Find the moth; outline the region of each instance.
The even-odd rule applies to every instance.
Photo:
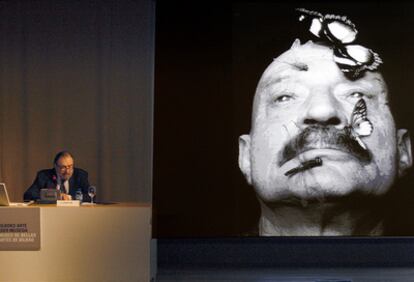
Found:
[[[373,131],[373,125],[367,116],[367,107],[365,101],[361,98],[356,103],[352,112],[351,117],[350,125],[348,127],[350,131],[352,138],[358,142],[361,147],[365,150],[367,150],[367,147],[361,139],[361,137],[365,137],[371,135]]]
[[[302,8],[295,9],[299,12],[299,21],[306,21],[307,24],[310,24],[309,30],[312,34],[321,39],[328,40],[332,43],[344,44],[348,44],[352,43],[356,39],[358,32],[354,24],[345,16],[340,16],[328,14],[324,15],[318,12],[314,11],[310,11]]]
[[[332,44],[334,48],[334,60],[343,72],[350,75],[354,79],[360,76],[361,73],[366,70],[376,70],[382,61],[378,54],[370,49],[360,45],[354,44],[357,36],[358,32],[354,24],[345,16],[341,16],[328,14],[324,15],[318,12],[301,8],[296,9],[299,13],[299,21],[307,23],[310,26],[309,31],[319,39]]]

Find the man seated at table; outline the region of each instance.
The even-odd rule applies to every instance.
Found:
[[[75,199],[76,192],[80,189],[83,195],[83,201],[90,201],[88,194],[89,181],[88,180],[88,173],[84,170],[74,167],[74,159],[70,152],[62,151],[57,154],[54,159],[54,168],[50,169],[45,169],[38,172],[36,178],[33,183],[24,194],[24,200],[36,200],[40,198],[40,189],[49,188],[60,190],[62,200],[68,200]]]

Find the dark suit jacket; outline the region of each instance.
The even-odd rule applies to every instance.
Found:
[[[56,188],[57,175],[56,174],[55,169],[46,169],[38,172],[36,178],[31,186],[27,190],[24,194],[24,201],[32,200],[36,200],[40,198],[40,189],[47,188]],[[88,189],[89,185],[88,178],[88,173],[83,170],[78,168],[74,168],[73,176],[69,179],[69,194],[75,199],[76,190],[81,189],[83,194],[83,201],[90,201],[90,197],[88,195]]]

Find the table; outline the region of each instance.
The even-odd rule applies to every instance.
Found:
[[[150,281],[150,275],[151,208],[151,204],[125,203],[114,204],[74,207],[58,207],[54,205],[35,205],[20,208],[40,208],[41,240],[41,249],[37,251],[0,251],[0,281],[139,281]]]

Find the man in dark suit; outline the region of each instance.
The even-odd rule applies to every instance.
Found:
[[[81,189],[83,196],[83,201],[90,201],[88,194],[88,189],[89,185],[87,172],[81,169],[74,167],[74,158],[68,151],[62,151],[57,154],[54,159],[54,169],[45,169],[38,172],[36,178],[33,183],[24,194],[24,200],[36,200],[40,198],[40,189],[47,188],[54,188],[61,191],[61,199],[68,200],[74,199],[77,191]]]

